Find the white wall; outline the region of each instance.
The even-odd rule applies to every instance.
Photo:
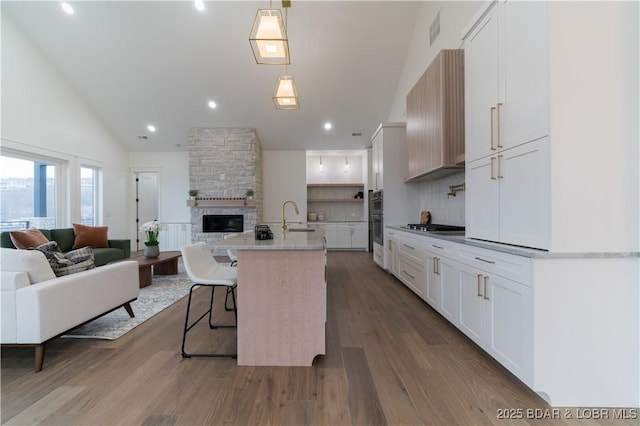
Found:
[[[2,15],[2,143],[4,147],[66,160],[71,168],[69,184],[68,202],[69,210],[58,226],[70,226],[72,222],[79,221],[79,181],[78,167],[85,162],[101,167],[103,171],[104,188],[103,199],[103,223],[109,226],[109,237],[128,237],[126,200],[128,196],[127,180],[128,154],[124,147],[88,107],[69,84],[5,15]]]
[[[133,185],[133,171],[154,171],[159,173],[159,221],[170,223],[190,222],[190,210],[186,203],[189,197],[187,192],[189,188],[189,154],[185,152],[130,152],[129,159],[130,174],[129,172],[130,185]]]
[[[294,200],[299,209],[300,214],[296,215],[294,209],[290,206],[286,207],[287,222],[306,222],[307,216],[306,158],[306,151],[263,151],[263,213],[262,222],[275,224],[280,223],[282,216],[282,203],[286,200]],[[272,226],[272,230],[278,229]]]
[[[550,99],[552,204],[552,246],[554,251],[636,251],[640,250],[639,175],[639,121],[639,74],[639,7],[639,2],[552,2],[549,6],[550,32]]]
[[[401,78],[398,85],[398,90],[390,114],[388,121],[406,121],[406,96],[433,60],[440,50],[462,48],[461,31],[482,4],[482,2],[433,2],[429,1],[423,3],[418,15]],[[464,192],[459,192],[456,197],[447,197],[448,186],[464,183],[465,173],[460,173],[433,181],[419,182],[408,184],[418,188],[420,196],[419,209],[431,211],[434,223],[465,226],[465,201]],[[439,11],[440,15],[440,33],[433,45],[429,47],[429,27]],[[419,216],[418,210],[415,215],[417,223]]]

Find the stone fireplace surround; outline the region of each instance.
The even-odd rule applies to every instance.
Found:
[[[262,149],[254,128],[191,128],[189,136],[189,173],[190,189],[198,189],[198,198],[219,200],[216,206],[197,205],[190,207],[191,237],[193,242],[203,241],[210,243],[223,239],[224,233],[202,233],[202,216],[206,214],[243,214],[245,231],[251,229],[261,221],[262,211]],[[226,200],[243,199],[248,188],[255,191],[253,202],[248,205],[238,205],[237,201],[224,205]]]

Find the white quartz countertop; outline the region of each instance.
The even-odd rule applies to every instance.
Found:
[[[216,242],[205,246],[206,249],[256,250],[323,250],[325,246],[324,232],[320,229],[313,232],[284,232],[280,229],[272,229],[275,238],[268,240],[256,240],[254,232],[250,232]]]
[[[427,232],[407,229],[400,225],[389,225],[388,228],[417,235],[445,240],[468,245],[502,252],[514,255],[532,258],[542,259],[581,258],[617,258],[640,257],[640,253],[636,252],[551,252],[543,250],[533,249],[504,244],[472,239],[468,238],[464,235],[460,235],[432,232]]]

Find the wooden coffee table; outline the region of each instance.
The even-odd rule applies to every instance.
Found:
[[[156,258],[149,259],[144,257],[142,250],[141,252],[132,253],[132,258],[123,260],[134,260],[138,262],[139,266],[139,287],[142,288],[149,286],[152,282],[152,275],[174,275],[178,274],[178,259],[182,254],[178,251],[171,251],[161,252],[159,256]]]

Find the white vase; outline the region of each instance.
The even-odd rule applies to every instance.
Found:
[[[153,246],[145,246],[144,253],[144,257],[149,259],[158,257],[160,253],[159,249],[159,245],[155,245]]]

